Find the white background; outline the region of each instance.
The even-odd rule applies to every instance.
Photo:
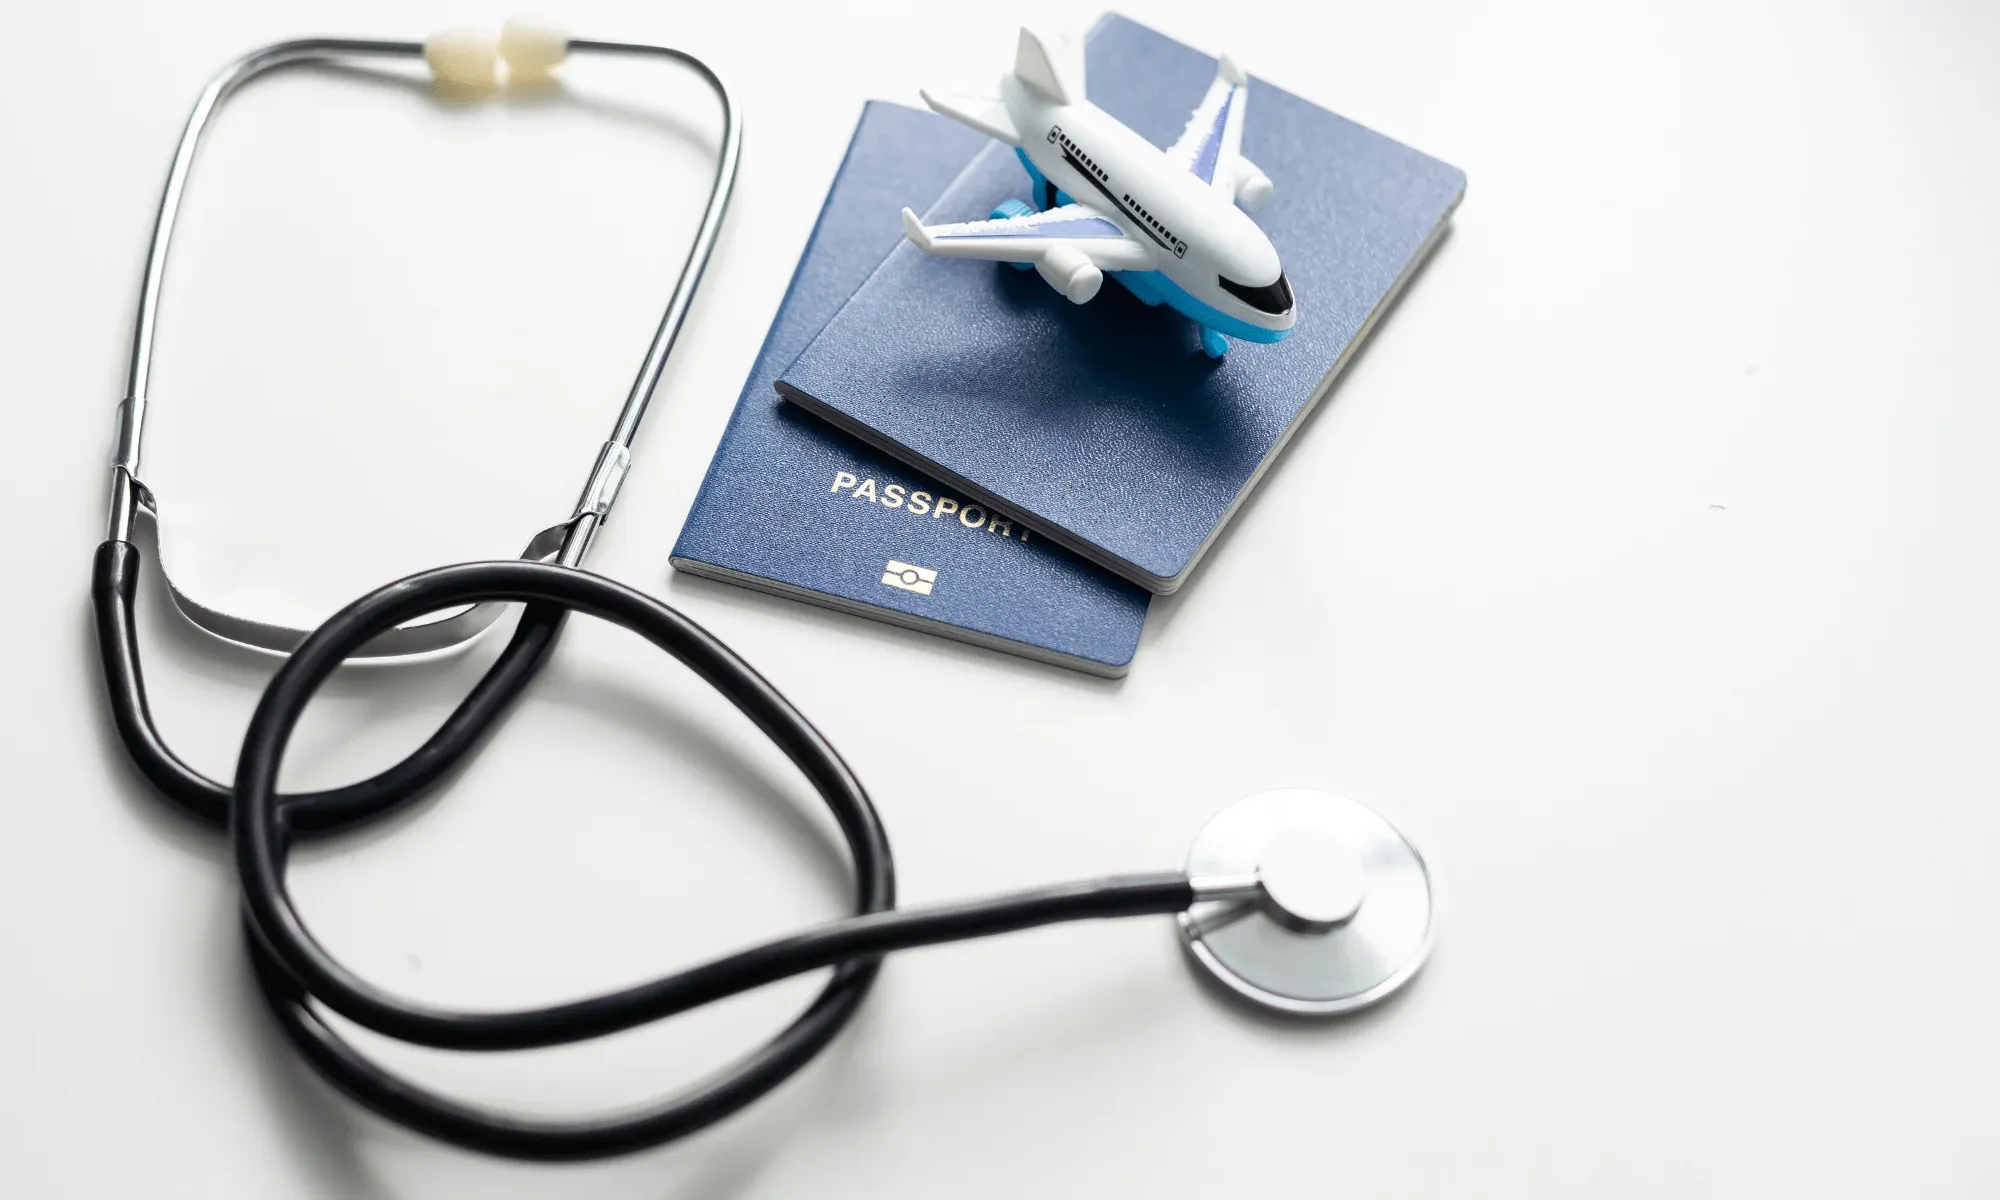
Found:
[[[242,967],[226,853],[149,794],[111,735],[89,626],[87,580],[142,248],[174,135],[205,76],[241,49],[308,31],[396,37],[508,15],[470,3],[32,5],[11,16],[0,104],[0,486],[11,531],[0,698],[9,776],[0,860],[0,1192],[12,1197],[484,1197],[1990,1196],[2000,1192],[2000,872],[2000,651],[1994,450],[2000,443],[2000,9],[1987,2],[1130,4],[1131,15],[1466,169],[1471,186],[1451,237],[1182,594],[1156,603],[1131,677],[1114,684],[670,573],[665,558],[865,97],[912,100],[922,82],[979,91],[1010,57],[1013,14],[990,5],[571,4],[562,18],[582,35],[669,41],[707,55],[739,85],[749,124],[739,199],[592,566],[680,605],[766,671],[844,751],[886,815],[907,903],[1176,861],[1204,816],[1238,794],[1286,784],[1337,789],[1377,805],[1430,853],[1447,897],[1435,960],[1396,1003],[1331,1027],[1265,1020],[1197,985],[1164,921],[1097,924],[901,956],[835,1050],[758,1107],[686,1142],[606,1164],[528,1167],[455,1152],[391,1128],[333,1095],[276,1040]],[[449,109],[418,88],[301,75],[261,83],[227,110],[196,178],[165,308],[149,457],[177,576],[214,601],[306,622],[397,572],[505,554],[568,510],[656,319],[705,186],[713,113],[658,76],[577,72],[573,99]],[[404,820],[300,856],[294,882],[316,932],[358,971],[411,996],[474,1007],[545,1002],[644,978],[841,911],[846,877],[809,790],[743,721],[628,636],[581,622],[499,739],[445,796]],[[429,1083],[540,1113],[599,1111],[677,1089],[779,1026],[815,985],[805,979],[602,1044],[482,1060],[367,1044]],[[149,557],[139,631],[161,724],[191,761],[225,777],[270,661],[221,649],[177,622]],[[352,779],[416,744],[491,652],[435,667],[354,672],[328,690],[287,769],[292,786]]]

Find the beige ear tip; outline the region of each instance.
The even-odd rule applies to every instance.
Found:
[[[510,83],[528,83],[546,81],[567,56],[569,37],[565,32],[543,23],[524,19],[512,19],[503,26],[499,40],[499,53],[507,63]]]
[[[500,48],[497,40],[485,30],[463,29],[439,32],[424,42],[424,56],[438,85],[450,90],[471,93],[489,92],[497,86],[497,69],[500,58]]]

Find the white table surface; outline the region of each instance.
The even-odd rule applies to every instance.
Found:
[[[990,6],[574,3],[563,19],[584,35],[673,41],[709,55],[739,83],[749,121],[740,196],[593,567],[683,606],[784,687],[860,771],[891,827],[907,903],[1177,861],[1204,816],[1239,793],[1304,784],[1364,798],[1421,841],[1446,892],[1436,957],[1408,993],[1373,1014],[1325,1027],[1263,1019],[1196,984],[1165,921],[1096,924],[900,956],[834,1051],[754,1109],[685,1142],[606,1164],[531,1167],[468,1155],[395,1130],[331,1093],[278,1041],[245,975],[225,852],[149,795],[110,733],[86,603],[136,275],[171,140],[203,78],[238,50],[304,32],[399,36],[507,15],[466,3],[26,5],[0,78],[0,485],[11,533],[0,688],[10,778],[0,859],[0,1192],[10,1197],[505,1197],[1990,1196],[2000,1193],[2000,802],[2000,585],[1993,528],[2000,511],[2000,8],[1985,2],[1144,4],[1131,14],[1467,170],[1471,185],[1452,236],[1183,593],[1155,604],[1131,677],[1115,684],[671,573],[665,558],[864,99],[982,86],[1010,58],[1013,14]],[[171,521],[176,570],[223,600],[306,621],[400,571],[507,553],[567,508],[635,366],[701,197],[711,117],[658,79],[591,76],[572,101],[447,110],[416,89],[313,77],[270,81],[231,108],[197,177],[163,324],[149,469]],[[845,876],[809,790],[742,720],[624,634],[581,622],[501,738],[440,800],[380,830],[302,854],[293,878],[316,932],[360,972],[410,995],[467,1006],[527,1005],[643,978],[841,911]],[[596,1045],[478,1060],[366,1043],[425,1082],[540,1113],[604,1110],[679,1088],[779,1026],[815,984],[808,978]],[[430,668],[352,673],[316,708],[286,775],[297,786],[353,778],[415,744],[491,652]],[[220,649],[179,625],[149,564],[140,633],[161,724],[196,765],[224,775],[271,662]]]

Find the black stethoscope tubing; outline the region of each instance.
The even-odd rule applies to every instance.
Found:
[[[884,827],[859,781],[823,736],[771,684],[718,640],[674,609],[632,588],[572,567],[521,561],[471,563],[432,569],[388,585],[343,608],[303,642],[272,679],[248,726],[232,793],[181,764],[162,743],[146,708],[132,619],[138,551],[128,543],[105,543],[98,551],[94,594],[115,723],[142,770],[176,803],[212,825],[218,798],[226,810],[243,894],[246,940],[260,990],[288,1040],[337,1088],[376,1113],[433,1137],[474,1150],[523,1159],[574,1160],[625,1153],[686,1135],[742,1108],[803,1067],[846,1025],[873,984],[883,953],[1080,919],[1175,913],[1195,903],[1194,887],[1182,872],[1116,876],[912,911],[895,909],[893,860]],[[604,995],[516,1012],[462,1012],[415,1004],[375,987],[347,970],[314,939],[285,888],[285,863],[294,838],[341,831],[415,802],[469,752],[543,664],[568,611],[582,612],[630,629],[683,662],[752,720],[808,778],[840,826],[855,869],[854,916]],[[315,1010],[313,1002],[383,1036],[419,1045],[466,1051],[507,1051],[572,1043],[636,1027],[785,978],[828,966],[833,976],[806,1010],[771,1041],[691,1091],[635,1113],[568,1121],[525,1118],[457,1101],[402,1079],[356,1051]],[[456,605],[494,600],[526,605],[513,640],[444,726],[409,759],[358,785],[311,794],[279,794],[275,783],[290,734],[320,684],[368,640],[396,625]]]
[[[436,732],[406,758],[366,780],[336,788],[281,796],[277,801],[293,831],[310,835],[345,831],[418,798],[452,770],[533,677],[553,647],[566,613],[558,607],[528,606],[504,650]],[[116,729],[134,764],[160,794],[200,824],[219,833],[229,830],[234,806],[233,788],[190,767],[170,748],[154,722],[147,697],[136,638],[134,607],[143,558],[137,544],[109,539],[99,545],[94,558],[92,596],[98,645]]]

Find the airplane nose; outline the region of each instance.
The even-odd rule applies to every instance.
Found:
[[[1218,283],[1227,292],[1259,312],[1279,316],[1291,313],[1295,304],[1295,298],[1286,276],[1281,269],[1276,280],[1269,285],[1255,286],[1241,284],[1223,276],[1218,276]]]

